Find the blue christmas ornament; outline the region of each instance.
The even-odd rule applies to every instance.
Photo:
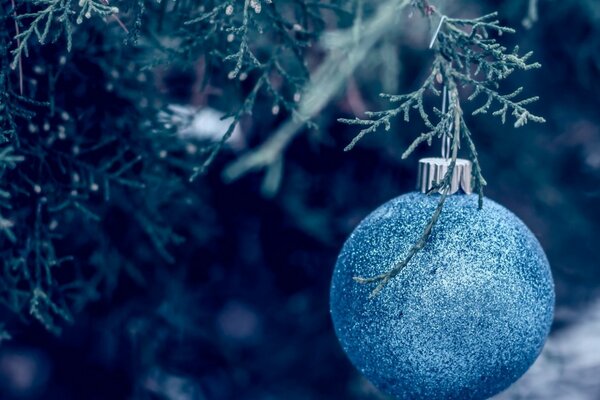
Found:
[[[331,313],[336,333],[343,348],[352,362],[375,386],[399,399],[485,399],[503,390],[525,373],[541,351],[553,318],[554,288],[548,261],[538,241],[519,218],[503,207],[486,198],[480,211],[476,195],[451,195],[447,197],[441,214],[424,248],[417,253],[399,275],[390,280],[376,297],[369,298],[375,284],[358,284],[352,277],[372,277],[389,271],[405,257],[411,246],[417,242],[437,205],[440,196],[411,193],[396,198],[382,205],[362,221],[345,243],[336,264],[331,287]]]

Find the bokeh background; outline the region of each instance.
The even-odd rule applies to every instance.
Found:
[[[321,129],[304,131],[286,148],[280,186],[273,194],[262,191],[263,173],[251,173],[233,182],[223,182],[222,171],[226,166],[268,138],[287,117],[273,115],[270,103],[258,101],[253,116],[242,121],[234,137],[207,172],[190,186],[194,203],[188,208],[166,210],[164,221],[187,241],[171,249],[175,263],[165,264],[153,256],[141,257],[141,278],[134,273],[121,277],[106,295],[84,308],[57,336],[36,323],[15,322],[8,312],[12,338],[0,345],[0,398],[5,399],[288,399],[386,399],[351,366],[337,342],[329,316],[328,293],[331,274],[340,246],[358,222],[379,204],[414,188],[418,156],[438,155],[439,147],[423,148],[405,161],[399,157],[420,129],[410,124],[395,124],[390,132],[371,134],[349,153],[341,151],[357,131],[336,120],[385,106],[378,97],[379,91],[412,91],[427,73],[432,56],[427,49],[430,28],[413,18],[405,29],[376,48],[377,55],[359,67],[340,94],[314,119]],[[539,70],[515,73],[506,83],[506,92],[523,85],[527,93],[542,98],[531,108],[547,120],[546,124],[530,124],[518,129],[487,116],[469,119],[487,182],[486,195],[516,213],[534,232],[547,252],[556,285],[556,317],[547,347],[529,372],[498,399],[543,399],[600,400],[600,124],[600,4],[594,0],[538,0],[537,17],[528,13],[529,1],[464,1],[433,2],[445,13],[455,16],[474,16],[497,10],[504,24],[518,28],[518,33],[500,38],[507,46],[518,44],[544,66]],[[150,72],[164,104],[198,106],[197,71],[192,64],[160,67]],[[216,91],[205,101],[196,126],[180,136],[182,141],[212,140],[222,128],[218,112],[228,93]],[[127,225],[117,210],[101,223],[123,252],[152,254],[146,239]],[[104,107],[105,98],[93,92],[84,92],[79,95]],[[93,79],[109,79],[101,73]]]

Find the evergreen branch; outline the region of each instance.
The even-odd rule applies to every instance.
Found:
[[[507,111],[512,109],[512,114],[516,120],[513,127],[517,128],[522,126],[529,121],[541,123],[546,122],[543,117],[530,113],[524,106],[532,103],[540,99],[536,96],[517,101],[511,99],[515,97],[522,91],[522,87],[507,95],[502,95],[495,90],[489,88],[479,81],[472,78],[457,71],[453,71],[452,74],[456,79],[464,84],[469,84],[475,86],[475,91],[468,99],[473,100],[481,93],[485,94],[488,96],[484,105],[477,109],[472,114],[486,113],[494,100],[502,106],[499,110],[493,112],[492,115],[501,117],[502,123],[505,123]]]
[[[231,137],[237,124],[243,116],[250,113],[254,104],[257,95],[259,91],[266,82],[268,78],[268,74],[263,73],[262,76],[244,101],[242,106],[233,117],[233,119],[224,135],[223,135],[218,143],[214,145],[204,163],[199,167],[194,167],[194,171],[188,180],[192,182],[200,175],[204,174],[207,169],[212,163],[217,155],[224,145],[227,140]]]
[[[99,15],[104,17],[118,14],[119,10],[118,7],[110,6],[106,0],[102,1],[92,0],[79,0],[78,4],[80,8],[80,11],[76,20],[77,24],[81,24],[84,17],[90,19],[93,14]]]
[[[13,244],[17,242],[17,239],[14,233],[12,228],[13,228],[15,224],[12,220],[5,218],[4,217],[0,215],[0,231],[2,231],[9,241]]]
[[[218,16],[219,13],[224,12],[231,6],[224,2],[214,7],[211,11],[209,11],[204,13],[199,16],[184,22],[184,25],[190,25],[206,21],[209,21],[214,18]]]
[[[17,164],[25,160],[25,158],[21,155],[15,154],[13,146],[8,146],[0,150],[0,177],[2,176],[6,169],[12,169],[16,168]],[[17,239],[15,234],[12,229],[16,223],[12,220],[4,217],[0,214],[0,230],[12,244],[16,243]],[[10,191],[0,189],[0,207],[11,210],[12,206],[7,202],[12,198]]]
[[[500,26],[496,12],[473,19],[458,19],[439,14],[434,8],[422,2],[416,2],[425,16],[436,14],[441,18],[430,44],[436,53],[431,73],[421,88],[414,92],[402,95],[381,95],[391,101],[401,102],[400,106],[382,111],[366,112],[368,119],[340,119],[340,122],[362,126],[367,126],[360,131],[346,148],[350,149],[367,134],[375,131],[382,126],[389,131],[392,119],[402,113],[405,121],[409,122],[409,113],[411,109],[417,109],[423,122],[430,130],[416,137],[401,157],[406,158],[421,144],[425,142],[430,143],[434,137],[444,138],[451,124],[453,133],[451,164],[439,187],[435,185],[434,190],[440,190],[442,194],[438,205],[419,239],[410,249],[406,257],[389,271],[373,277],[354,277],[358,283],[378,283],[369,297],[376,296],[390,280],[399,274],[407,265],[415,254],[424,247],[441,212],[448,190],[458,151],[458,141],[462,133],[467,142],[470,155],[473,162],[473,174],[476,182],[479,200],[479,208],[483,207],[483,187],[487,184],[482,174],[477,152],[472,136],[464,120],[459,101],[458,84],[474,86],[474,92],[467,98],[470,102],[480,95],[487,96],[485,103],[471,113],[474,115],[487,112],[494,102],[499,103],[501,108],[491,114],[501,117],[503,124],[509,109],[515,118],[515,129],[530,121],[537,122],[545,122],[544,118],[531,113],[524,107],[539,98],[532,97],[521,100],[513,100],[524,90],[520,88],[511,93],[503,95],[498,92],[499,82],[509,76],[515,69],[526,70],[541,67],[538,63],[527,64],[532,52],[519,56],[517,46],[511,54],[493,38],[489,34],[515,33],[512,28]],[[436,83],[444,83],[444,90],[442,112],[434,107],[432,111],[438,115],[438,122],[434,125],[423,105],[423,94],[428,89],[438,96],[440,91],[435,87]],[[450,91],[450,111],[445,113],[445,91],[448,87]],[[477,78],[482,73],[483,77]]]
[[[204,55],[209,58],[218,58],[220,63],[233,64],[233,68],[227,72],[227,78],[240,80],[253,79],[252,89],[237,108],[229,112],[228,116],[233,117],[233,121],[218,143],[210,146],[208,154],[200,166],[195,167],[190,180],[194,180],[199,175],[205,173],[234,130],[235,126],[243,116],[252,114],[255,99],[261,91],[267,93],[273,101],[273,114],[278,114],[281,108],[297,118],[303,90],[308,84],[309,76],[304,53],[311,40],[315,40],[325,27],[323,16],[320,12],[324,3],[318,2],[305,3],[299,1],[296,7],[271,1],[243,0],[243,7],[237,7],[232,3],[223,4],[203,12],[198,16],[188,20],[183,24],[202,31],[201,39],[188,43],[190,50],[197,46],[203,51],[206,42],[213,41],[222,44]],[[227,32],[226,43],[222,43],[222,31]],[[262,47],[263,43],[267,43],[271,46],[268,50]],[[264,41],[268,34],[271,42]],[[220,47],[226,51],[213,50]],[[273,51],[273,42],[277,43]],[[255,37],[257,31],[262,33]],[[296,15],[295,19],[290,17]]]
[[[448,110],[450,111],[444,113],[438,112],[441,116],[437,124],[429,131],[423,133],[414,140],[404,152],[400,158],[404,159],[408,158],[412,153],[421,143],[426,142],[430,144],[433,138],[438,138],[442,139],[447,133],[452,131],[452,125],[455,117],[452,112],[452,110]]]
[[[480,210],[483,206],[483,189],[487,184],[487,183],[482,174],[481,166],[479,160],[477,151],[471,133],[463,119],[461,122],[461,128],[463,135],[467,142],[469,151],[473,165],[473,169],[472,172],[476,182],[476,187],[478,194],[478,207]]]
[[[352,119],[338,119],[338,122],[356,125],[367,126],[367,128],[362,129],[343,150],[349,151],[366,135],[374,132],[383,126],[387,132],[391,127],[391,120],[402,113],[405,122],[409,121],[410,110],[414,109],[418,110],[420,117],[429,129],[436,130],[424,108],[423,101],[424,94],[429,90],[439,96],[439,92],[434,86],[436,77],[439,72],[439,61],[436,60],[429,75],[418,90],[408,94],[398,95],[393,95],[381,94],[380,96],[386,98],[391,102],[397,102],[401,104],[397,107],[381,111],[371,112],[367,112],[367,119],[356,118]]]
[[[260,66],[261,64],[250,49],[248,34],[250,21],[250,15],[249,11],[251,0],[244,0],[242,24],[238,27],[232,27],[228,29],[229,33],[240,37],[240,44],[237,52],[233,54],[227,55],[224,59],[224,61],[235,60],[235,66],[233,70],[229,72],[228,77],[232,79],[236,78],[241,71],[244,64],[245,58],[248,58],[252,66]],[[231,5],[227,7],[232,7]]]
[[[305,89],[297,111],[265,142],[257,148],[227,166],[221,174],[226,181],[232,181],[251,171],[258,170],[269,166],[277,160],[288,145],[300,132],[307,122],[321,111],[341,89],[348,79],[377,43],[384,37],[397,29],[396,16],[400,10],[410,5],[410,0],[389,0],[380,6],[374,16],[364,22],[361,30],[362,34],[359,41],[348,39],[353,37],[349,32],[354,29],[330,32],[323,38],[324,46],[330,50],[326,58],[317,69],[313,75],[311,84]]]
[[[36,11],[20,14],[15,17],[17,22],[28,21],[25,25],[25,28],[14,37],[18,45],[11,52],[13,59],[11,63],[11,68],[15,69],[22,61],[23,55],[28,55],[28,43],[32,36],[35,36],[40,44],[44,44],[47,40],[52,28],[55,23],[59,25],[66,36],[67,42],[67,48],[70,52],[72,45],[72,39],[74,27],[70,18],[77,13],[76,23],[81,24],[84,18],[88,19],[95,15],[102,17],[116,15],[119,11],[118,7],[111,6],[104,2],[99,0],[79,0],[76,8],[72,3],[75,0],[32,0],[32,5],[42,7]]]
[[[501,26],[497,20],[490,20],[495,17],[496,13],[476,19],[470,20],[460,20],[447,18],[444,22],[446,29],[439,34],[439,46],[438,50],[454,63],[457,70],[461,70],[465,75],[472,76],[472,65],[476,66],[473,76],[477,76],[482,73],[484,82],[495,85],[500,81],[507,78],[515,69],[526,70],[540,67],[539,63],[527,63],[533,52],[527,53],[519,57],[518,53],[519,49],[517,45],[511,53],[507,52],[507,48],[499,44],[495,38],[490,37],[490,31],[500,34],[505,33],[514,33],[513,29]],[[464,31],[466,26],[471,32]]]
[[[401,157],[403,159],[408,158],[420,144],[424,142],[431,143],[432,139],[440,134],[436,125],[436,129],[428,131],[423,133],[415,139],[403,153]]]
[[[16,8],[15,0],[11,0],[11,4],[14,15],[14,22],[17,45],[17,47],[21,47],[20,39],[17,38],[20,34],[20,29],[19,24],[17,19]],[[22,58],[23,57],[19,56],[18,61],[19,86],[19,93],[23,96],[23,76],[24,78],[23,71],[23,67]]]
[[[73,321],[73,317],[66,308],[55,303],[46,292],[39,288],[37,288],[33,291],[33,295],[30,301],[30,314],[46,327],[47,330],[57,335],[62,331],[57,325],[55,321],[55,317],[59,317],[63,320],[70,323]]]
[[[403,270],[417,253],[425,247],[435,225],[439,219],[445,201],[450,189],[452,177],[456,162],[458,151],[458,145],[461,132],[462,111],[458,102],[458,94],[455,87],[452,91],[452,95],[456,101],[452,108],[453,127],[452,154],[450,163],[447,171],[439,185],[434,187],[431,191],[439,191],[441,195],[435,210],[418,240],[409,250],[406,256],[389,271],[373,277],[365,277],[355,276],[353,279],[358,283],[363,284],[378,283],[368,297],[370,298],[376,297],[387,284]]]
[[[25,157],[22,155],[15,154],[14,151],[15,150],[13,146],[8,146],[0,149],[0,171],[2,171],[6,168],[15,168],[18,163],[24,161]]]

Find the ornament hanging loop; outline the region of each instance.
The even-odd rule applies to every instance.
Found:
[[[452,124],[449,123],[448,130],[443,132],[441,139],[441,156],[446,159],[450,158],[451,145],[452,133],[451,135]],[[447,87],[444,83],[442,94],[442,115],[446,115],[447,109],[446,111],[448,95],[447,91]]]

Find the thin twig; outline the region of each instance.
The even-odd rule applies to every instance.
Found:
[[[113,14],[111,17],[115,19],[122,29],[127,33],[129,33],[129,31],[126,26],[118,16],[117,14]],[[105,5],[109,6],[109,0],[101,0]]]
[[[370,294],[369,299],[377,296],[389,281],[399,274],[408,264],[417,253],[424,248],[432,232],[433,228],[439,219],[445,201],[450,189],[451,180],[456,162],[458,151],[458,145],[461,129],[462,113],[458,99],[458,92],[454,84],[452,92],[454,106],[453,123],[452,157],[447,171],[443,179],[439,188],[433,188],[440,191],[441,195],[436,208],[431,218],[427,224],[419,240],[412,246],[403,260],[395,265],[391,270],[376,276],[367,278],[357,276],[352,279],[361,284],[373,283],[377,282],[377,285]]]
[[[21,47],[20,46],[20,39],[19,37],[20,33],[20,29],[18,24],[16,7],[15,0],[11,0],[11,4],[13,9],[14,17],[15,27],[17,42],[17,48]],[[24,88],[23,83],[23,75],[22,56],[19,52],[18,65],[19,83],[20,95],[23,95]]]

